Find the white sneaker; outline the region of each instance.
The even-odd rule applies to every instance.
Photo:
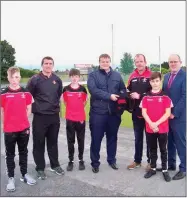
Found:
[[[35,185],[36,184],[36,180],[31,176],[27,173],[26,175],[25,173],[25,176],[20,178],[20,181],[27,183],[29,185]]]
[[[9,177],[11,178],[8,178],[8,183],[6,189],[6,191],[11,192],[15,191],[15,181],[13,177]]]

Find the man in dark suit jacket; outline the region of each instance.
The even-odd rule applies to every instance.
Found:
[[[179,172],[173,177],[173,180],[183,179],[186,175],[186,72],[184,72],[181,68],[181,61],[180,56],[176,54],[171,54],[168,61],[170,69],[171,72],[166,74],[164,77],[163,87],[163,91],[171,98],[174,106],[172,109],[169,123],[170,127],[169,126],[168,141],[168,170],[176,170],[176,149],[179,156],[180,162],[179,168]]]

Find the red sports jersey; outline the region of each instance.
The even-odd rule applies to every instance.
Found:
[[[140,108],[144,108],[147,109],[147,114],[153,123],[159,120],[165,113],[166,108],[172,108],[173,106],[171,99],[167,96],[161,91],[160,92],[155,94],[155,93],[150,92],[145,96],[143,98],[140,105]],[[166,120],[166,121],[162,123],[158,126],[159,130],[158,134],[159,133],[167,133],[169,130],[168,124],[168,120]],[[153,130],[150,128],[148,123],[146,121],[146,132],[151,133],[153,133]]]
[[[84,86],[80,85],[79,86],[77,89],[72,88],[71,85],[67,85],[69,86],[64,87],[63,91],[62,98],[66,104],[66,107],[65,118],[69,120],[76,121],[84,121],[86,118],[84,107],[84,103],[86,102],[87,98],[87,92]]]
[[[8,133],[9,132],[18,132],[30,127],[30,124],[27,115],[27,105],[29,105],[31,104],[33,100],[32,95],[23,88],[21,87],[17,90],[13,90],[8,87],[6,89],[1,92],[1,107],[3,108],[4,112],[4,124],[3,122],[4,127],[3,130]]]

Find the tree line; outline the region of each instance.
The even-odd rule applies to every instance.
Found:
[[[16,62],[15,53],[16,53],[15,48],[13,48],[11,44],[9,44],[6,40],[2,40],[4,41],[1,41],[1,79],[2,81],[6,81],[7,77],[7,69],[12,66],[15,66]],[[122,73],[124,75],[129,75],[134,69],[135,68],[133,59],[131,53],[124,52],[122,59],[120,61],[120,66],[115,69]],[[34,70],[24,69],[25,68],[20,68],[21,76],[24,77],[30,77],[37,73],[39,71]],[[168,62],[163,62],[161,65],[161,73],[164,74],[168,72],[169,72],[169,66]],[[149,66],[152,71],[160,71],[160,65],[156,64],[150,64],[150,66]],[[94,68],[97,68],[97,66],[94,66]],[[186,69],[186,67],[183,67],[183,69]]]

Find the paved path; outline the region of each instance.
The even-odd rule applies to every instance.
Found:
[[[49,161],[46,153],[46,158],[47,168],[46,173],[48,177],[45,181],[38,180],[37,186],[29,186],[19,181],[20,175],[18,161],[18,155],[15,156],[16,162],[16,191],[13,193],[7,193],[5,189],[7,178],[5,174],[4,153],[4,149],[3,138],[1,138],[1,196],[185,196],[185,188],[186,180],[172,181],[168,183],[164,182],[160,171],[156,175],[149,179],[144,179],[143,175],[145,174],[146,159],[144,154],[143,159],[143,166],[135,170],[127,170],[127,165],[133,160],[134,146],[134,138],[132,129],[120,128],[118,139],[118,144],[117,161],[119,166],[119,170],[115,171],[108,166],[106,160],[106,150],[105,141],[104,139],[101,148],[101,161],[100,172],[97,174],[92,173],[91,169],[89,156],[90,138],[90,134],[87,123],[85,146],[85,153],[84,157],[86,164],[86,170],[82,171],[78,170],[77,158],[75,156],[75,162],[76,166],[73,172],[66,172],[64,176],[59,176],[49,171]],[[65,124],[63,119],[62,121],[59,138],[59,159],[60,163],[65,170],[68,162],[67,145],[65,131]],[[29,157],[28,161],[29,167],[28,172],[36,176],[36,173],[34,169],[34,163],[32,155],[32,134],[29,143]],[[176,172],[171,172],[172,177]],[[158,160],[158,164],[160,164],[160,160]],[[1,137],[3,137],[2,133]]]

